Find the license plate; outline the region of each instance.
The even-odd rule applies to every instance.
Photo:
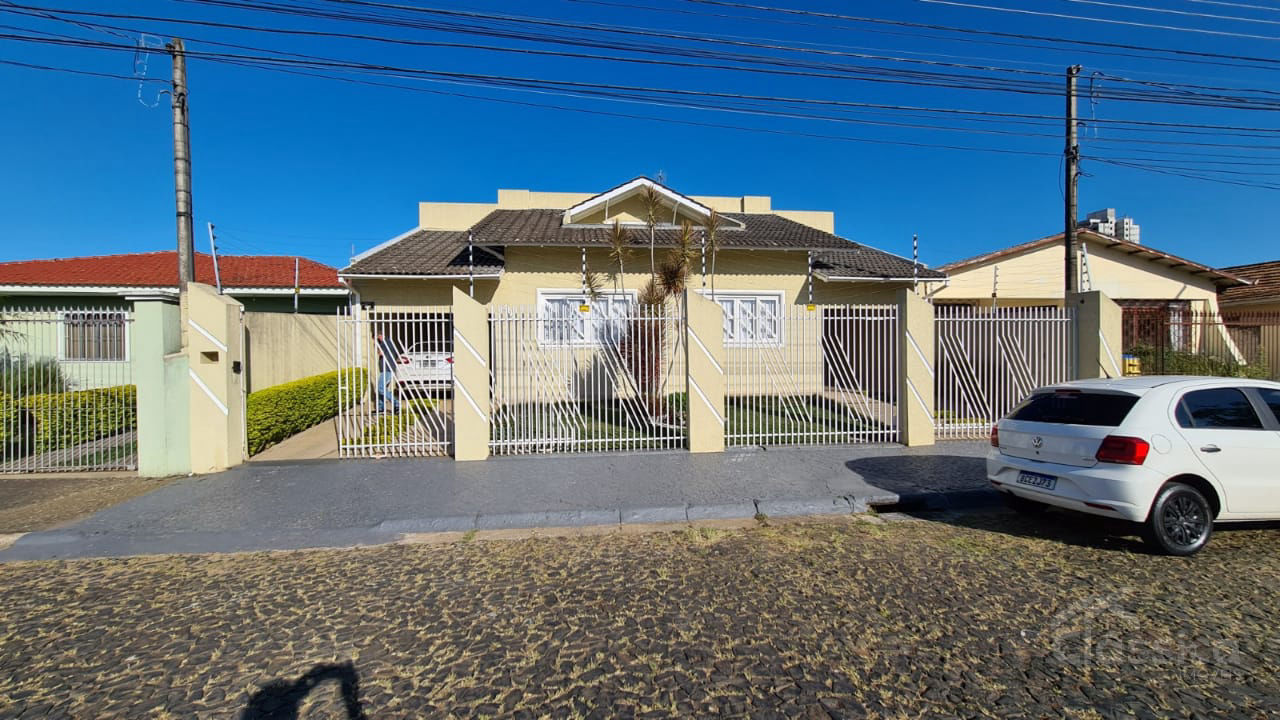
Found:
[[[1017,483],[1034,487],[1050,490],[1055,489],[1057,478],[1055,477],[1029,472],[1020,472],[1017,478]]]

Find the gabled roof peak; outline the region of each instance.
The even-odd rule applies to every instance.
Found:
[[[566,226],[579,223],[582,218],[598,210],[647,192],[656,192],[663,202],[673,208],[674,212],[683,212],[704,221],[710,217],[712,210],[703,204],[643,175],[633,179],[572,206],[565,211],[563,221]]]

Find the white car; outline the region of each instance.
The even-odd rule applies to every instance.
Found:
[[[1168,555],[1191,555],[1206,545],[1215,522],[1280,519],[1280,383],[1232,378],[1150,376],[1107,380],[1081,380],[1038,389],[993,427],[987,462],[988,478],[995,488],[1006,493],[1016,509],[1033,511],[1052,506],[1140,523],[1149,542]]]
[[[454,360],[452,352],[442,349],[439,343],[422,342],[409,347],[398,359],[395,377],[397,384],[427,388],[441,388],[452,387],[452,367]]]

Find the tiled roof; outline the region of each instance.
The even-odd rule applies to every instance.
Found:
[[[8,262],[0,263],[0,285],[52,286],[176,287],[178,283],[177,251],[156,252]],[[295,256],[220,255],[218,259],[220,279],[225,288],[293,288],[295,281]],[[303,288],[342,288],[335,268],[306,258],[298,258],[299,285]],[[213,263],[210,255],[197,253],[195,261],[197,282],[215,284]]]
[[[946,274],[919,264],[915,265],[915,273],[913,277],[913,264],[911,260],[870,247],[855,245],[853,250],[814,253],[814,271],[829,278],[853,278],[908,279],[916,277],[922,280],[941,280],[946,278]]]
[[[550,209],[510,210],[498,209],[492,212],[471,228],[476,242],[496,246],[537,245],[607,246],[611,228],[598,225],[563,225],[564,210]],[[773,214],[723,213],[724,217],[743,223],[744,229],[721,228],[721,247],[739,249],[843,249],[849,247],[849,241],[834,235]],[[655,242],[660,246],[673,246],[679,237],[680,229],[662,226],[655,231]],[[646,245],[648,236],[646,228],[629,227],[633,245]]]
[[[468,231],[417,230],[369,253],[341,271],[346,276],[373,275],[468,275],[468,236],[474,240],[474,273],[491,274],[503,270],[502,248],[508,246],[535,245],[603,246],[608,244],[609,229],[593,226],[562,226],[563,210],[495,210]],[[775,215],[755,214],[725,214],[744,223],[746,229],[722,232],[722,247],[728,249],[762,249],[815,250],[815,270],[829,277],[852,278],[911,278],[913,266],[910,260],[852,242]],[[656,231],[655,238],[660,246],[674,246],[679,230],[664,228]],[[630,228],[631,242],[638,247],[647,244],[647,232],[641,228]],[[918,277],[922,279],[944,279],[946,274],[920,265]]]
[[[1219,293],[1220,304],[1225,305],[1267,301],[1280,302],[1280,261],[1265,262],[1221,268],[1222,270],[1252,281],[1253,285],[1228,288]]]
[[[342,270],[343,275],[449,275],[466,276],[470,274],[468,252],[468,233],[464,231],[419,230],[361,258]],[[504,268],[501,257],[491,250],[477,244],[474,249],[474,272],[478,274],[491,274]]]
[[[1154,248],[1148,245],[1129,242],[1081,228],[1076,234],[1079,241],[1089,240],[1114,250],[1167,267],[1208,278],[1220,289],[1240,285],[1247,285],[1251,282],[1225,269],[1216,269]],[[939,269],[951,275],[975,265],[980,265],[1063,241],[1063,233],[1053,235],[988,253],[942,265]]]

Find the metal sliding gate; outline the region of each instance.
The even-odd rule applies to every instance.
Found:
[[[1052,307],[990,309],[967,306],[937,305],[935,309],[936,374],[935,385],[936,436],[940,439],[978,439],[986,437],[994,423],[1009,412],[1034,388],[1073,379],[1073,309]]]
[[[724,435],[728,446],[765,446],[898,441],[897,411],[899,380],[897,305],[785,306],[766,304],[747,305],[727,299],[721,302],[725,315],[727,377]]]
[[[340,457],[439,456],[451,454],[454,428],[453,420],[452,375],[453,352],[452,311],[450,307],[432,307],[409,312],[355,309],[340,311],[337,324],[339,387],[338,439]]]
[[[687,402],[683,339],[684,325],[679,307],[638,305],[605,299],[583,306],[576,300],[533,306],[494,307],[490,313],[491,383],[491,451],[497,455],[551,452],[598,452],[685,448],[687,444]]]
[[[123,308],[69,307],[61,308],[0,308],[0,473],[131,470],[137,467],[137,425],[136,392],[131,369],[131,313]]]

